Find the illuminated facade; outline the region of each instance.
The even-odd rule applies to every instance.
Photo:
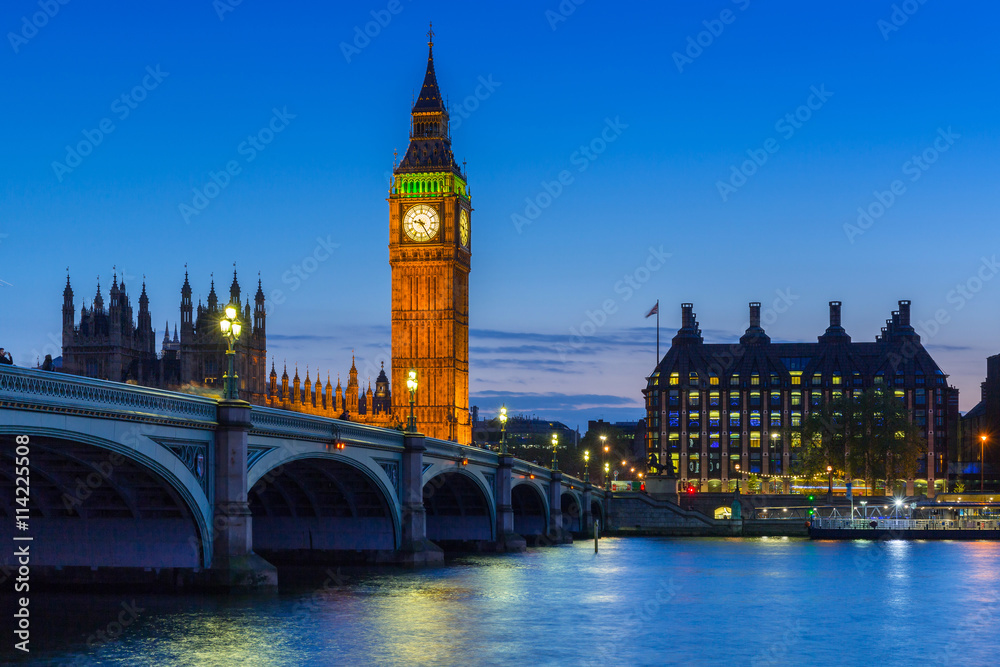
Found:
[[[818,410],[826,400],[873,387],[885,388],[903,401],[928,444],[927,457],[919,462],[917,479],[907,481],[908,494],[941,491],[947,478],[949,443],[958,435],[958,389],[947,385],[947,378],[920,343],[920,338],[910,324],[910,301],[901,301],[875,342],[853,342],[841,325],[841,302],[830,302],[830,325],[816,343],[772,343],[760,323],[760,303],[750,303],[750,325],[737,344],[705,344],[691,304],[682,304],[682,323],[670,347],[644,388],[648,421],[647,456],[649,470],[669,474],[671,465],[682,485],[692,484],[704,491],[729,490],[729,480],[738,479],[737,464],[743,474],[754,473],[786,490],[799,452],[803,423],[811,410]]]
[[[401,423],[392,413],[390,384],[383,367],[375,382],[374,392],[370,380],[366,391],[359,383],[358,373],[352,356],[352,365],[349,371],[346,390],[342,388],[339,376],[336,387],[332,386],[329,373],[324,386],[317,370],[315,383],[311,381],[308,369],[303,383],[296,369],[293,377],[290,381],[286,367],[279,382],[273,362],[268,383],[266,405],[302,413],[347,420],[365,424],[390,428],[400,427]]]
[[[389,247],[392,276],[392,359],[391,368],[393,411],[398,415],[409,414],[409,394],[404,383],[409,369],[417,370],[419,386],[416,396],[415,416],[419,430],[428,436],[470,444],[468,325],[469,307],[468,280],[471,264],[471,202],[465,175],[456,163],[451,147],[449,117],[436,82],[431,41],[426,72],[420,94],[412,109],[409,148],[400,163],[394,167],[394,179],[388,199],[390,212]]]

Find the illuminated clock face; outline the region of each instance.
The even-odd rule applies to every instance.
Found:
[[[467,247],[469,246],[470,238],[470,221],[468,212],[464,209],[462,209],[460,215],[459,228],[461,245]]]
[[[415,242],[424,242],[433,238],[437,235],[440,225],[438,214],[434,208],[425,204],[418,204],[408,209],[404,215],[403,228],[407,236]]]

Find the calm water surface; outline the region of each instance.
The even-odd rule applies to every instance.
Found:
[[[521,663],[533,665],[782,664],[904,665],[921,664],[997,665],[1000,661],[1000,542],[813,542],[797,539],[709,539],[607,538],[595,556],[592,543],[532,550],[524,554],[464,558],[431,570],[341,572],[341,580],[249,598],[145,595],[68,596],[41,592],[33,596],[32,664],[183,665],[480,665]],[[133,598],[140,611],[117,638],[87,649],[86,638],[110,627]],[[12,659],[8,638],[0,658]]]

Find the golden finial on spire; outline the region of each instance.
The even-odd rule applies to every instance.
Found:
[[[429,39],[428,46],[433,46],[433,40],[434,32],[432,26],[432,22],[429,22],[429,30],[427,34]]]

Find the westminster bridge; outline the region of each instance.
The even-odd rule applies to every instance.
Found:
[[[561,473],[495,452],[403,432],[218,399],[37,370],[0,365],[0,536],[8,545],[16,530],[15,478],[17,441],[26,442],[30,476],[29,514],[25,536],[31,536],[32,571],[56,583],[152,582],[176,586],[203,585],[227,587],[268,586],[276,583],[276,565],[326,565],[334,562],[419,564],[440,562],[445,550],[507,551],[524,549],[525,543],[558,544],[605,515],[605,491]],[[13,567],[12,556],[5,549],[0,566]]]

